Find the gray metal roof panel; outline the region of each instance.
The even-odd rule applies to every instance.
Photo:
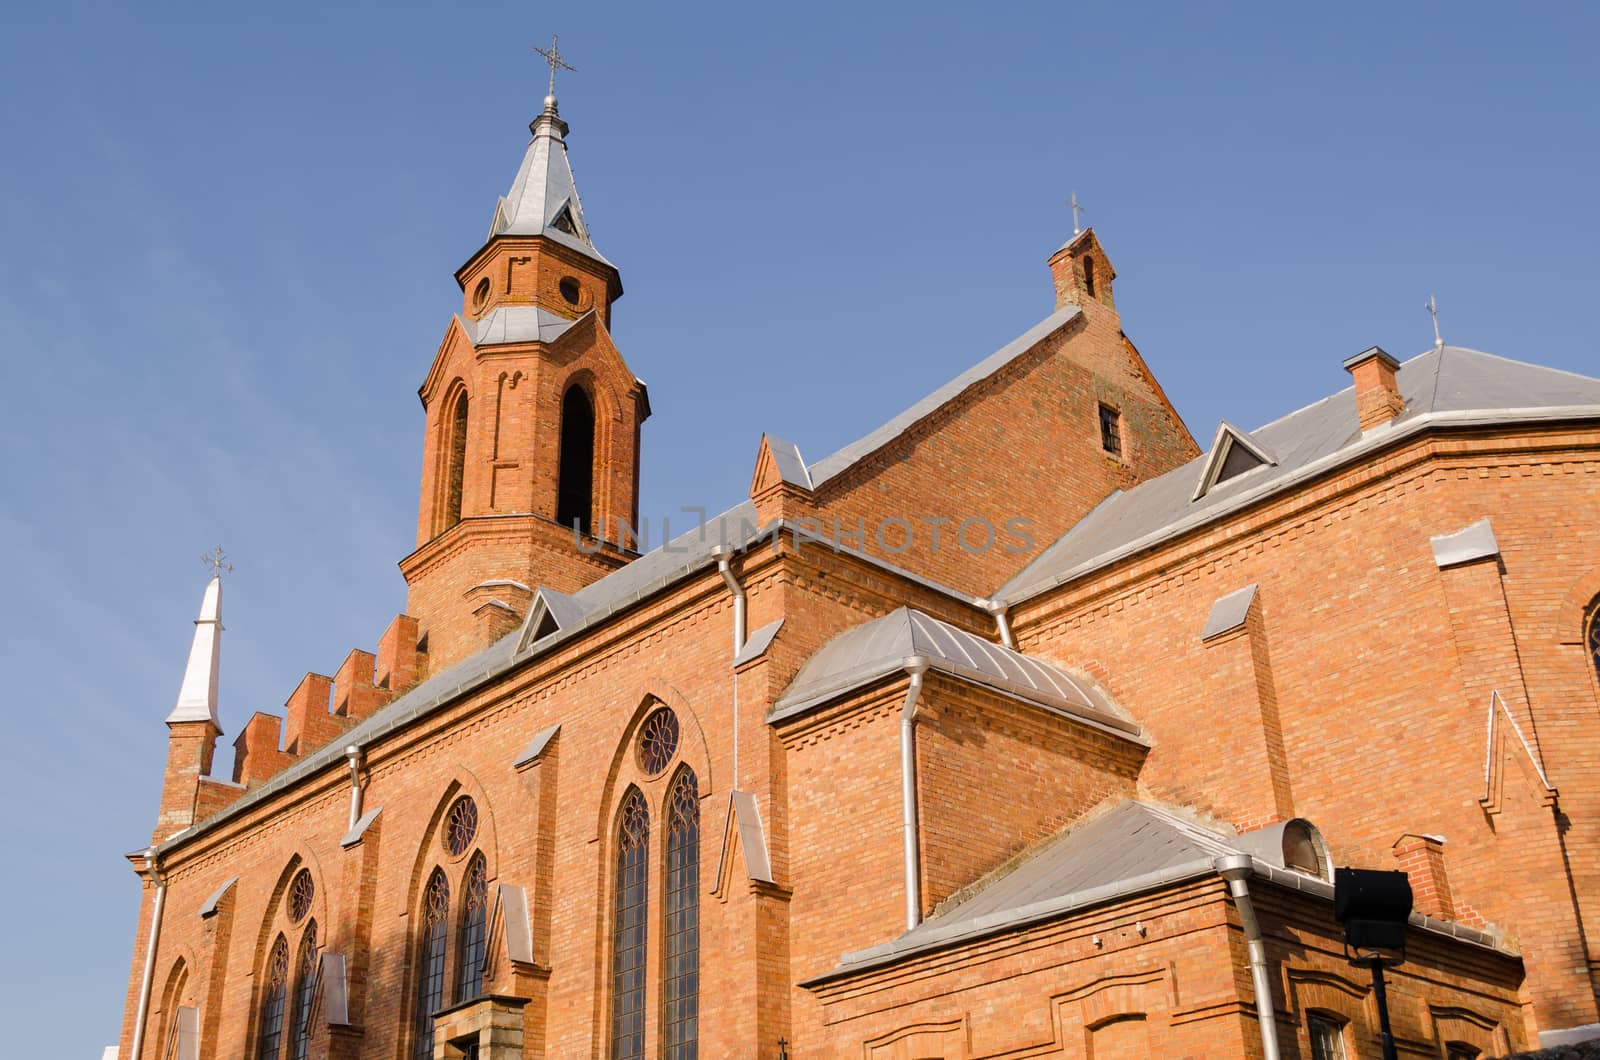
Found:
[[[1256,595],[1257,585],[1253,583],[1223,596],[1215,601],[1200,635],[1203,641],[1242,626],[1245,622]]]
[[[809,466],[810,479],[817,487],[900,436],[910,427],[972,386],[984,380],[1058,330],[1081,313],[1076,305],[1068,305],[1059,309],[1012,341],[865,436]]]
[[[844,955],[834,970],[809,982],[855,973],[930,951],[1017,929],[1079,910],[1188,880],[1215,875],[1217,859],[1241,853],[1234,839],[1164,808],[1131,799],[1043,844],[1032,856],[1004,870],[967,897],[952,904],[890,942]],[[1332,900],[1332,884],[1254,855],[1253,874],[1280,886]],[[1413,913],[1410,922],[1418,928],[1507,953],[1501,941],[1485,932]]]
[[[769,433],[764,436],[781,478],[785,482],[812,488],[813,480],[798,447],[793,443]]]
[[[1362,433],[1352,386],[1253,431],[1251,437],[1278,458],[1278,464],[1223,481],[1195,499],[1196,487],[1208,461],[1208,453],[1170,472],[1107,498],[995,593],[996,598],[1013,604],[1164,539],[1214,520],[1311,476],[1331,469],[1432,424],[1535,421],[1543,418],[1600,417],[1600,380],[1502,358],[1469,349],[1438,347],[1402,364],[1396,380],[1408,407],[1391,426]]]
[[[908,657],[926,657],[930,669],[978,683],[1136,739],[1140,728],[1123,709],[1058,668],[982,638],[910,608],[903,607],[838,634],[813,653],[769,712],[768,719],[772,724],[800,714],[839,695],[904,670]]]
[[[1430,537],[1430,544],[1438,567],[1442,568],[1499,555],[1499,548],[1489,518],[1484,518],[1456,532]]]
[[[475,347],[504,344],[532,342],[552,343],[577,322],[535,306],[523,305],[501,305],[478,320],[458,316],[463,329]]]
[[[737,667],[760,658],[765,652],[784,624],[784,619],[780,618],[759,628],[749,635],[740,651],[733,660],[732,665]]]

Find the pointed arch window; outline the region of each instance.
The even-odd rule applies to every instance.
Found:
[[[450,904],[449,884],[443,872],[435,868],[424,890],[418,939],[418,984],[413,1060],[431,1060],[434,1049],[434,1013],[443,1005],[446,950],[446,926]]]
[[[1590,604],[1586,617],[1585,644],[1598,679],[1600,679],[1600,596]]]
[[[482,992],[486,937],[487,904],[487,866],[483,854],[479,852],[474,854],[466,872],[458,939],[456,987],[456,1001],[460,1002],[477,998]]]
[[[447,437],[443,524],[440,530],[449,529],[461,520],[468,418],[468,395],[463,389],[457,397],[451,410]]]
[[[266,968],[266,986],[262,997],[260,1016],[260,1030],[258,1042],[258,1060],[277,1060],[282,1036],[283,1017],[289,968],[288,944],[284,935],[279,933],[270,951]]]
[[[674,779],[664,812],[667,820],[666,876],[664,901],[665,925],[664,1012],[666,1060],[693,1060],[697,1057],[699,973],[699,865],[700,833],[698,784],[694,772],[685,766]]]
[[[592,402],[582,386],[574,384],[567,388],[562,403],[557,509],[556,520],[565,527],[574,527],[583,534],[590,534],[592,519],[592,504],[596,417]]]
[[[289,1055],[292,1060],[305,1060],[309,1055],[312,1027],[310,1018],[316,981],[318,957],[317,924],[312,919],[307,925],[301,940],[295,966]]]
[[[644,997],[648,899],[649,813],[643,794],[631,787],[623,799],[618,828],[615,901],[612,948],[613,982],[611,1060],[635,1060],[644,1056]]]
[[[1084,257],[1083,262],[1083,269],[1085,292],[1091,297],[1096,297],[1095,263],[1093,257]]]

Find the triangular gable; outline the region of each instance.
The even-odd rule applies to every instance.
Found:
[[[547,226],[581,239],[587,239],[579,223],[569,201],[562,204],[552,217]]]
[[[527,651],[535,642],[564,628],[569,628],[581,620],[585,613],[584,607],[573,597],[546,587],[541,587],[535,592],[534,600],[520,631],[516,649],[517,655]]]
[[[808,490],[812,489],[812,480],[807,466],[795,444],[770,434],[763,434],[753,474],[750,491],[752,497],[782,483],[797,486]]]
[[[1250,435],[1224,420],[1220,424],[1212,445],[1202,465],[1200,477],[1190,501],[1199,500],[1215,486],[1237,476],[1264,466],[1275,466],[1278,462],[1273,454]]]

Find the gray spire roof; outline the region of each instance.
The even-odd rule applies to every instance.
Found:
[[[166,719],[168,724],[194,721],[218,723],[218,689],[221,623],[221,575],[213,575],[206,588],[198,617],[195,621],[192,645],[176,704]]]
[[[603,264],[611,265],[592,244],[567,156],[565,140],[569,125],[559,116],[555,96],[547,96],[543,112],[530,125],[533,137],[510,189],[498,202],[489,233],[490,238],[501,235],[542,235]]]

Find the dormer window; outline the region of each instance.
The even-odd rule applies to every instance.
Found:
[[[1102,450],[1111,455],[1121,457],[1123,453],[1120,412],[1112,407],[1102,403],[1098,407]]]

